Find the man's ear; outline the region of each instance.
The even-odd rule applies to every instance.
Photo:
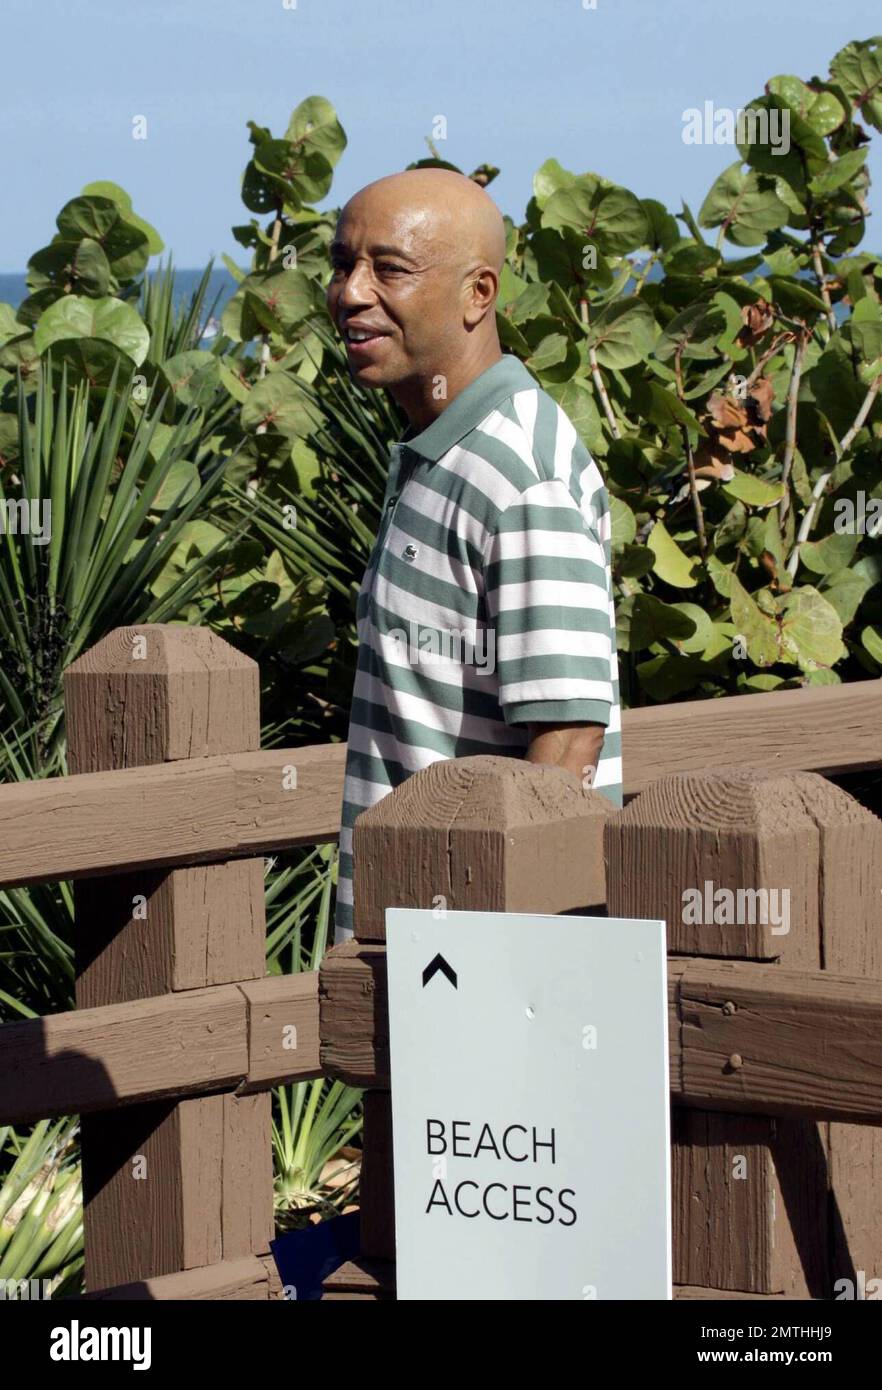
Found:
[[[495,305],[499,288],[499,278],[495,270],[490,266],[481,266],[470,276],[464,314],[465,322],[470,327],[476,326]]]

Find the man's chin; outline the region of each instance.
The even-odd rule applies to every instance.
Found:
[[[348,365],[351,378],[361,386],[367,389],[383,389],[394,385],[398,379],[398,375],[387,366],[382,366],[378,363],[356,363],[350,361]]]

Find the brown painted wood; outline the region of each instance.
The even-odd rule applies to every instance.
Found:
[[[607,906],[611,916],[661,917],[668,923],[668,949],[677,953],[776,961],[799,970],[817,971],[821,964],[822,860],[816,807],[829,799],[823,779],[812,773],[788,773],[739,767],[679,773],[654,783],[606,825]],[[673,1174],[674,1275],[676,1282],[761,1293],[783,1292],[798,1298],[823,1296],[826,1288],[827,1221],[825,1132],[813,1120],[715,1113],[704,1109],[679,1109],[674,1111]],[[687,920],[683,895],[709,884],[717,890],[789,892],[789,932],[775,933],[760,921],[749,922],[749,905],[740,924]],[[683,1085],[693,1064],[688,1027],[681,1032]],[[762,1071],[757,1059],[750,1066],[752,1079]]]
[[[244,982],[240,987],[248,1006],[249,1066],[247,1079],[239,1089],[239,1094],[263,1091],[274,1085],[315,1078],[323,1074],[319,1050],[319,1031],[318,972],[304,972],[296,975],[269,976],[260,980]]]
[[[436,763],[409,778],[391,794],[358,817],[354,832],[355,937],[360,940],[384,940],[387,905],[458,910],[498,910],[552,913],[583,910],[604,902],[603,825],[619,813],[601,793],[583,790],[579,778],[564,770],[508,758],[483,755]]]
[[[99,1289],[61,1301],[67,1302],[92,1301],[188,1300],[203,1301],[264,1301],[281,1296],[281,1287],[272,1257],[247,1256],[242,1258],[134,1282],[124,1285]]]
[[[235,986],[225,986],[52,1015],[3,1025],[0,1032],[3,1067],[0,1071],[0,1124],[22,1124],[53,1116],[114,1108],[127,1103],[180,1096],[237,1084],[248,1072],[247,1000]]]
[[[688,1301],[789,1301],[788,1296],[782,1293],[765,1295],[734,1290],[727,1290],[696,1286],[674,1284],[673,1289],[673,1299]]]
[[[263,782],[282,786],[278,772],[237,779],[228,754],[260,759],[258,667],[205,629],[154,625],[115,631],[76,662],[65,673],[65,706],[73,777],[41,786],[58,799],[40,841],[46,870],[61,856],[73,873],[125,865],[130,872],[75,885],[77,1006],[85,1009],[229,980],[260,977],[265,971],[265,923],[260,862],[155,872],[167,862],[156,843],[177,838],[182,849],[190,837],[222,840],[239,823],[260,824]],[[269,1115],[264,1099],[216,1096],[141,1104],[82,1117],[83,1182],[87,1285],[106,1287],[267,1251],[274,1230]],[[33,808],[25,805],[15,835],[34,833]],[[151,794],[151,778],[165,779],[165,797]],[[17,862],[20,876],[28,875],[26,856]],[[132,783],[142,777],[149,783],[140,793]]]
[[[822,840],[822,954],[825,969],[840,975],[860,976],[870,981],[882,981],[882,821],[839,792],[814,809]],[[861,1269],[869,1279],[882,1273],[882,1129],[831,1121],[826,1127],[828,1159],[828,1205],[831,1230],[830,1289],[843,1277],[855,1281]],[[859,1050],[863,1040],[860,1030],[855,1035],[855,1049]]]
[[[185,766],[127,770],[125,782],[98,774],[101,780],[50,779],[0,788],[0,886],[103,873],[144,863],[164,866],[225,858],[294,845],[329,842],[338,838],[345,744],[331,744],[295,750],[275,750],[229,758],[200,757],[197,786]],[[849,771],[881,764],[877,732],[882,720],[882,681],[869,681],[840,686],[681,703],[623,713],[626,742],[625,791],[630,796],[668,772],[709,766],[719,760],[722,732],[727,756],[735,765]],[[298,768],[298,790],[308,794],[285,802],[277,778],[284,765]],[[211,826],[194,814],[196,806],[212,810]],[[84,738],[88,747],[91,740],[86,720]]]
[[[0,787],[0,886],[95,876],[136,869],[143,883],[147,869],[226,859],[296,846],[335,841],[338,837],[345,747],[340,744],[224,755],[147,767],[56,778]],[[285,788],[285,778],[292,779],[291,768],[296,772],[297,787]],[[179,968],[188,967],[192,949]]]
[[[805,771],[832,774],[882,766],[882,680],[867,680],[842,685],[724,697],[716,700],[686,701],[622,712],[625,795],[630,796],[642,791],[655,779],[682,772],[701,772],[719,763],[723,754],[728,764],[780,772]]]
[[[680,1032],[680,1102],[747,1112],[846,1120],[878,1126],[882,1123],[882,981],[835,976],[825,970],[806,974],[760,965],[695,959],[678,980]]]
[[[364,1092],[363,1153],[359,1183],[360,1239],[361,1254],[372,1259],[395,1260],[394,1190],[391,1095],[388,1090],[371,1089]]]
[[[583,791],[580,779],[566,771],[502,757],[482,756],[439,762],[415,774],[357,819],[354,835],[355,942],[384,940],[386,906],[433,907],[444,910],[513,910],[556,913],[601,903],[604,897],[602,831],[605,820],[619,814],[599,792]],[[360,1183],[361,1253],[370,1258],[394,1259],[394,1222],[391,1121],[388,1091],[368,1089],[365,1094],[364,1155]],[[337,1030],[353,1003],[339,998],[325,1005],[327,1026]],[[386,1042],[389,1030],[385,1016],[379,1036]]]
[[[802,973],[762,964],[675,956],[668,961],[670,1076],[672,1101],[694,1108],[821,1119],[848,1119],[869,1127],[882,1125],[882,983],[853,977],[836,977],[827,972]],[[320,970],[321,1065],[324,1073],[361,1087],[389,1086],[389,1067],[385,944],[350,941],[328,951]],[[814,1041],[815,1070],[806,1068],[807,1037]]]
[[[389,1089],[390,1084],[386,944],[348,940],[326,952],[319,970],[320,1059],[323,1072],[356,1087]]]
[[[394,1262],[360,1257],[356,1260],[347,1262],[327,1277],[323,1284],[323,1300],[348,1300],[361,1299],[369,1301],[394,1300],[396,1288]]]

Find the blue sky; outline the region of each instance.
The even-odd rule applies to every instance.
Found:
[[[2,88],[3,174],[6,210],[0,234],[0,271],[22,271],[29,255],[52,237],[56,211],[88,181],[111,178],[129,190],[136,210],[157,227],[179,266],[197,266],[223,251],[245,261],[228,228],[248,217],[239,200],[239,181],[249,153],[246,122],[250,118],[282,135],[290,110],[309,94],[332,100],[349,138],[327,205],[339,206],[360,186],[429,153],[424,142],[436,115],[446,116],[449,135],[438,151],[467,171],[485,161],[503,170],[490,190],[502,210],[521,220],[535,169],[550,155],[576,172],[595,171],[677,211],[681,195],[697,210],[711,182],[736,153],[728,148],[684,145],[682,112],[708,101],[735,110],[761,92],[764,80],[778,73],[826,76],[829,59],[844,43],[882,30],[878,0],[738,0],[597,0],[593,11],[576,0],[295,0],[297,4],[272,0],[5,0],[2,19],[5,60]],[[882,134],[873,133],[871,208],[882,211]],[[132,139],[133,117],[147,117],[147,140]],[[882,250],[882,235],[871,221],[865,249]]]

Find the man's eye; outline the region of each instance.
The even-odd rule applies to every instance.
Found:
[[[384,272],[403,272],[404,268],[400,267],[388,262],[377,263],[377,268]]]

